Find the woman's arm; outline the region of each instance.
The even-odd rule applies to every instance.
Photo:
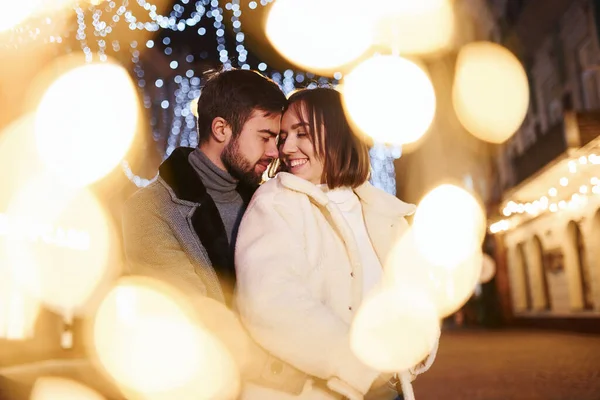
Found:
[[[307,285],[305,274],[312,267],[305,253],[298,208],[292,210],[290,205],[278,204],[274,199],[274,194],[266,192],[257,196],[247,211],[240,226],[236,247],[236,258],[238,306],[243,320],[251,334],[263,347],[282,359],[309,374],[324,379],[337,377],[362,393],[366,393],[379,373],[360,362],[349,348],[349,325],[312,294]]]

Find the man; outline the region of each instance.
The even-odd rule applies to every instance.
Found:
[[[208,80],[198,101],[198,124],[199,148],[177,148],[159,168],[159,178],[149,186],[140,190],[126,203],[123,216],[124,248],[132,272],[156,277],[173,285],[185,293],[200,312],[203,322],[226,344],[239,365],[243,380],[292,393],[299,393],[306,381],[305,375],[267,354],[250,339],[236,317],[224,305],[231,307],[235,280],[233,253],[237,228],[246,206],[271,161],[279,156],[276,142],[286,98],[277,85],[255,72],[246,70],[229,70],[217,74]]]

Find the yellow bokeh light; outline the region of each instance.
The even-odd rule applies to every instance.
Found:
[[[199,98],[194,98],[190,103],[190,110],[193,115],[197,118],[198,116],[198,104]]]
[[[28,18],[34,16],[47,15],[60,9],[68,8],[75,0],[22,0],[18,1],[10,0],[0,0],[0,14],[3,18],[0,18],[0,32],[13,28],[20,24]]]
[[[286,58],[292,62],[306,69],[322,73],[329,73],[337,71],[342,66],[351,62],[359,57],[371,46],[373,37],[371,28],[364,23],[363,9],[364,5],[356,0],[278,0],[272,5],[266,24],[266,34],[273,46]]]
[[[465,45],[459,53],[456,65],[456,71],[453,89],[453,102],[456,113],[463,126],[471,133],[482,140],[494,143],[502,143],[512,136],[521,125],[526,115],[529,104],[529,87],[526,73],[521,63],[509,50],[497,44],[489,42],[476,42]]]
[[[62,180],[73,186],[83,186],[94,182],[103,177],[117,166],[130,147],[136,130],[138,119],[138,102],[137,93],[127,71],[121,66],[111,63],[100,63],[75,67],[57,78],[45,92],[37,109],[36,122],[37,149],[47,166]]]
[[[92,331],[94,348],[98,361],[125,391],[136,393],[144,399],[227,399],[236,397],[240,388],[239,374],[235,363],[224,346],[198,323],[179,295],[166,285],[147,278],[123,277],[102,302],[95,317]]]
[[[451,266],[436,265],[431,263],[419,249],[416,243],[414,232],[411,228],[398,242],[385,263],[386,284],[392,287],[409,287],[426,291],[434,303],[439,317],[442,318],[451,314],[457,310],[470,298],[481,275],[482,259],[482,251],[476,251],[460,264]],[[436,252],[437,248],[431,247],[427,254]]]
[[[30,400],[105,400],[105,397],[92,389],[80,383],[69,379],[57,377],[41,377],[36,380],[31,393]]]
[[[372,18],[377,34],[377,43],[386,46],[394,52],[401,54],[421,55],[438,52],[447,48],[452,44],[454,35],[455,23],[452,5],[448,0],[427,0],[413,1],[379,0],[376,5],[368,7],[374,14]]]
[[[101,206],[88,190],[68,188],[45,174],[27,181],[13,194],[5,216],[6,220],[6,230],[4,251],[7,257],[7,262],[12,266],[17,281],[25,290],[54,311],[69,314],[83,312],[91,297],[100,285],[118,273],[115,267],[118,260],[115,254],[117,249],[110,247],[117,234]]]
[[[423,360],[431,351],[440,335],[440,323],[436,307],[425,290],[417,287],[405,285],[399,285],[381,292],[365,300],[354,319],[350,337],[352,350],[364,363],[379,371],[396,372],[407,370]]]
[[[481,206],[477,200],[466,190],[450,184],[443,184],[430,191],[420,202],[414,217],[413,231],[417,248],[429,262],[435,265],[451,267],[458,265],[466,260],[474,253],[480,249],[486,229],[486,218]]]
[[[430,127],[436,110],[436,98],[433,86],[426,72],[416,64],[406,59],[395,56],[376,56],[362,63],[345,76],[342,89],[346,112],[350,118],[360,130],[378,142],[397,145],[412,143],[421,138]]]
[[[40,309],[40,305],[39,301],[24,291],[17,283],[8,270],[7,266],[0,261],[0,338],[11,340],[24,340],[32,338],[34,334],[35,323]]]

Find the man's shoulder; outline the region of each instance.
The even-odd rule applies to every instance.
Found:
[[[125,203],[125,209],[133,209],[138,210],[142,208],[148,209],[149,208],[159,208],[160,205],[170,202],[171,198],[168,190],[159,178],[145,187],[141,188],[128,198]]]

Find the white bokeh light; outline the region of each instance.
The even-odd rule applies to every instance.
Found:
[[[368,24],[364,24],[364,18],[362,14],[363,4],[357,0],[278,0],[273,4],[267,19],[266,28],[267,36],[275,48],[286,58],[292,62],[309,70],[325,73],[335,72],[341,66],[353,61],[365,52],[372,45],[373,33]]]
[[[522,65],[515,55],[501,45],[489,42],[476,42],[465,45],[461,50],[457,58],[455,78],[453,88],[453,102],[456,113],[463,126],[472,134],[482,140],[493,143],[502,143],[512,136],[521,125],[526,115],[529,104],[529,87],[527,75]]]
[[[56,79],[46,91],[38,107],[36,117],[36,135],[37,147],[42,159],[51,171],[63,181],[75,186],[84,186],[100,179],[117,166],[128,150],[135,134],[138,120],[138,99],[136,90],[127,72],[123,67],[110,63],[82,65],[68,71]]]
[[[413,143],[420,139],[429,128],[434,118],[436,107],[436,96],[431,82],[426,72],[416,64],[404,58],[396,56],[374,56],[359,65],[343,78],[342,90],[346,112],[359,129],[377,142],[398,145]]]

